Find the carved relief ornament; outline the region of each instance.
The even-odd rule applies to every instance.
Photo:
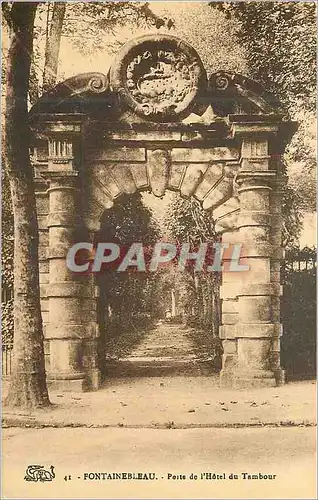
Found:
[[[136,40],[134,44],[127,44],[119,54],[111,70],[110,80],[113,90],[117,91],[126,104],[136,112],[145,117],[156,120],[170,120],[177,117],[187,111],[200,91],[206,84],[206,74],[199,56],[192,47],[176,38],[169,36],[150,35]]]

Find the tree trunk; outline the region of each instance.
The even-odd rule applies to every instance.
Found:
[[[6,102],[6,166],[9,177],[14,218],[14,320],[15,326],[13,367],[9,392],[6,402],[9,406],[25,407],[29,408],[49,405],[45,371],[42,323],[40,304],[38,257],[38,232],[33,175],[29,157],[29,149],[30,133],[28,119],[27,101],[33,43],[33,27],[37,3],[27,2],[14,2],[11,11],[13,31],[8,56],[8,64]]]
[[[50,90],[55,86],[57,78],[58,62],[62,30],[65,14],[66,2],[57,2],[54,3],[49,35],[47,38],[45,53],[45,62],[43,76],[43,92],[46,92]]]
[[[34,105],[37,101],[39,97],[39,85],[37,77],[34,63],[31,63],[30,73],[29,90],[29,98],[31,105]]]

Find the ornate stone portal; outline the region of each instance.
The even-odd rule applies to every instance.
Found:
[[[275,98],[256,83],[244,77],[223,72],[207,76],[199,57],[193,48],[175,37],[152,35],[134,40],[122,48],[112,66],[108,77],[101,73],[90,73],[71,78],[57,85],[52,92],[43,96],[31,110],[30,117],[34,133],[34,163],[37,191],[40,249],[39,257],[42,304],[48,376],[51,383],[64,390],[97,389],[100,383],[98,351],[99,326],[97,319],[97,297],[94,277],[73,275],[66,267],[66,255],[73,242],[92,240],[99,229],[101,216],[121,195],[146,190],[161,198],[167,189],[177,191],[184,197],[195,196],[216,221],[216,227],[224,242],[243,243],[243,255],[251,270],[245,273],[224,273],[222,279],[222,323],[220,331],[224,352],[220,384],[232,387],[263,386],[274,385],[283,382],[283,372],[280,366],[280,264],[283,254],[281,247],[281,170],[279,158],[296,127],[288,118]]]

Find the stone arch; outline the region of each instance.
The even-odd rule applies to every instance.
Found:
[[[66,256],[72,243],[79,237],[92,238],[99,227],[100,216],[121,194],[147,190],[160,198],[167,189],[177,191],[184,197],[195,196],[216,220],[216,228],[225,243],[237,242],[243,244],[243,256],[250,267],[249,273],[222,273],[222,323],[220,331],[224,352],[220,383],[226,386],[237,387],[275,385],[284,379],[278,355],[281,332],[279,314],[281,243],[281,170],[279,158],[296,127],[275,97],[255,82],[242,76],[222,71],[207,76],[197,51],[176,37],[155,34],[136,39],[121,49],[108,74],[92,73],[78,75],[58,84],[53,91],[42,96],[30,111],[30,121],[34,134],[33,162],[36,182],[40,241],[39,263],[40,267],[42,313],[44,322],[48,372],[52,382],[65,389],[98,388],[100,382],[97,351],[98,327],[96,320],[96,301],[93,276],[75,276],[67,269]]]
[[[87,228],[92,231],[97,231],[100,219],[104,211],[112,207],[115,200],[124,194],[132,194],[145,191],[153,193],[157,197],[162,198],[167,190],[179,193],[181,197],[188,198],[193,197],[199,201],[204,209],[210,212],[218,228],[226,222],[225,218],[238,210],[238,197],[235,179],[239,166],[233,153],[225,148],[217,150],[201,152],[201,161],[190,161],[196,152],[190,149],[180,148],[173,151],[165,149],[145,149],[145,157],[143,162],[136,163],[126,160],[122,162],[114,163],[107,161],[102,162],[98,156],[88,164],[89,173],[86,177],[86,183],[83,189],[85,198],[83,216]],[[111,155],[117,154],[119,150],[112,150]],[[130,152],[133,159],[135,150],[131,149]],[[215,155],[215,160],[208,160]]]

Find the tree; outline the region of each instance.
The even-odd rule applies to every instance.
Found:
[[[51,90],[56,83],[57,78],[58,62],[63,23],[64,21],[66,6],[66,2],[55,2],[53,5],[53,11],[50,26],[47,21],[47,34],[46,41],[45,60],[43,76],[43,83],[42,88],[43,92]],[[50,3],[47,6],[49,14]]]
[[[300,125],[284,155],[285,169],[289,176],[289,183],[284,192],[288,198],[282,202],[295,214],[285,213],[285,239],[290,244],[297,241],[303,212],[315,210],[316,180],[315,172],[316,160],[316,118],[315,114],[316,98],[316,2],[211,2],[210,6],[221,10],[236,26],[235,32],[237,39],[244,49],[248,67],[248,75],[260,83],[279,98],[291,115]]]
[[[13,302],[14,280],[13,266],[14,248],[14,240],[12,232],[13,225],[14,223],[12,211],[12,207],[8,177],[5,171],[3,169],[1,173],[2,195],[2,250],[1,254],[2,272],[2,281],[1,285],[2,297],[1,303],[2,309],[2,349],[10,351],[12,349],[13,341],[14,324],[13,315]],[[5,165],[5,156],[3,153],[2,164]]]
[[[195,48],[199,55],[207,72],[212,73],[222,70],[244,74],[247,68],[245,54],[245,50],[242,44],[237,43],[237,39],[235,34],[239,24],[233,19],[227,19],[224,13],[218,10],[212,10],[206,2],[182,2],[178,3],[172,2],[171,7],[164,2],[160,14],[166,16],[173,15],[173,25],[171,28],[171,32],[188,42]]]
[[[97,278],[100,288],[99,314],[100,334],[100,350],[101,370],[105,371],[105,364],[104,360],[105,354],[126,354],[142,337],[144,333],[143,329],[158,313],[157,305],[160,297],[156,279],[156,273],[140,272],[133,272],[133,268],[128,268],[126,272],[117,272],[117,266],[103,269]],[[99,235],[99,241],[116,243],[123,251],[123,256],[133,242],[141,242],[144,249],[152,247],[159,236],[159,229],[153,219],[151,211],[143,205],[140,193],[130,196],[126,195],[117,200],[113,208],[105,211],[101,221],[101,229]]]
[[[6,402],[9,406],[32,407],[46,406],[50,404],[47,390],[44,360],[42,321],[40,306],[38,255],[38,232],[33,174],[29,156],[29,141],[30,135],[27,104],[31,60],[33,49],[33,30],[37,3],[14,2],[10,11],[10,24],[12,31],[8,57],[6,92],[6,121],[5,138],[6,168],[10,184],[14,221],[14,315],[15,329],[13,369],[9,391]]]
[[[219,8],[234,22],[238,22],[236,30],[236,37],[245,49],[245,54],[248,64],[249,76],[260,82],[267,90],[274,93],[289,109],[299,106],[311,111],[315,111],[316,69],[316,2],[210,2],[211,7]]]
[[[184,318],[186,322],[195,323],[201,327],[209,329],[213,336],[218,334],[219,319],[218,315],[219,305],[219,276],[208,272],[195,273],[192,267],[185,269],[185,272],[175,273],[175,281],[183,301]],[[189,199],[184,199],[177,196],[170,205],[166,219],[166,226],[172,238],[179,244],[187,242],[195,249],[199,244],[204,242],[213,243],[217,237],[215,233],[213,221],[210,214],[203,209],[198,201],[193,198]]]
[[[59,72],[61,43],[67,39],[83,54],[93,54],[105,48],[110,51],[117,50],[124,41],[119,42],[117,38],[118,30],[123,27],[128,28],[129,34],[138,26],[153,26],[157,29],[162,26],[172,27],[173,22],[169,19],[158,16],[150,8],[148,2],[120,2],[107,1],[103,2],[48,2],[39,5],[35,21],[34,36],[34,55],[31,70],[30,89],[29,96],[31,104],[35,102],[40,94],[51,90],[62,75]]]
[[[8,67],[3,69],[2,77],[8,89],[7,110],[6,159],[7,171],[10,181],[16,234],[14,247],[15,287],[15,304],[14,308],[15,324],[14,345],[15,359],[10,390],[7,402],[12,405],[27,406],[42,406],[49,403],[45,381],[43,350],[43,342],[38,279],[37,254],[38,238],[32,170],[28,154],[30,135],[28,127],[27,107],[28,99],[32,105],[41,93],[41,82],[42,76],[45,90],[49,90],[56,82],[61,38],[64,30],[67,37],[72,36],[72,23],[69,17],[65,20],[65,13],[70,13],[80,7],[90,15],[90,23],[93,18],[95,31],[91,36],[93,40],[100,30],[100,38],[103,38],[103,31],[114,30],[117,25],[125,25],[128,12],[132,13],[131,22],[139,20],[154,24],[158,27],[167,21],[154,14],[146,2],[102,2],[88,5],[84,3],[69,4],[60,2],[52,4],[2,3],[2,10],[6,25],[12,32],[12,41],[5,59],[9,61]],[[13,234],[9,231],[6,239],[4,260],[4,286],[9,289],[12,275],[12,252],[10,255],[10,244]],[[12,339],[12,299],[5,306],[5,335]],[[81,16],[80,12],[73,26],[78,32],[76,37],[83,39],[83,33],[88,31],[87,24],[81,32],[78,20]],[[10,228],[10,215],[7,209],[4,215],[8,217],[6,228]],[[7,189],[5,182],[3,188]]]
[[[159,237],[159,229],[153,220],[151,211],[142,204],[140,193],[133,196],[124,196],[116,202],[113,208],[106,211],[103,217],[99,237],[101,241],[113,242],[119,245],[126,252],[132,243],[141,242],[144,248],[151,247]],[[100,273],[99,280],[104,296],[107,300],[104,306],[111,308],[113,319],[116,318],[117,324],[127,327],[133,322],[137,320],[140,313],[148,313],[152,310],[151,295],[152,273],[130,272],[123,272],[119,273],[114,269],[106,269],[104,273]]]

